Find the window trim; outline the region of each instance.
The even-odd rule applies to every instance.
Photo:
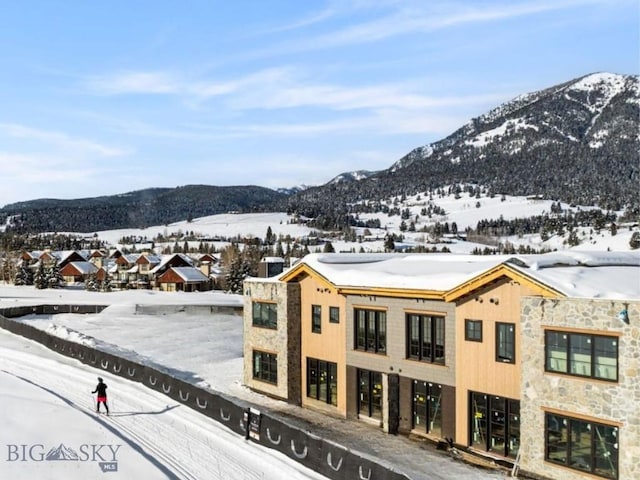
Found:
[[[406,321],[406,357],[407,359],[440,365],[446,365],[446,317],[443,315],[437,315],[413,313],[407,313],[405,317]],[[418,354],[414,356],[411,352],[412,329],[411,328],[413,316],[418,318]],[[427,327],[431,339],[429,356],[423,355],[423,348],[427,343],[424,338],[425,326],[426,321]],[[438,326],[442,324],[442,357],[437,357],[438,347]]]
[[[334,306],[330,306],[329,309],[329,323],[338,324],[340,323],[340,307]]]
[[[620,427],[618,425],[605,423],[599,420],[589,420],[550,411],[545,411],[544,422],[544,461],[550,464],[559,466],[583,473],[601,478],[612,479],[617,479],[619,474],[620,458],[620,447],[614,449],[618,453],[615,457],[614,476],[606,476],[596,473],[597,457],[595,449],[599,444],[596,440],[594,433],[597,427],[603,427],[613,429],[616,433],[615,438],[619,440]],[[578,468],[570,464],[574,444],[576,443],[572,437],[573,422],[581,422],[589,424],[590,446],[589,458],[591,466],[589,470]],[[551,416],[561,419],[567,431],[566,452],[567,454],[564,462],[549,458],[551,444],[550,440],[550,432],[549,425]],[[606,457],[610,461],[611,455]]]
[[[337,363],[310,357],[307,357],[306,388],[306,397],[323,402],[329,405],[337,406],[337,386],[338,382]],[[312,367],[315,367],[316,373],[316,380],[315,385],[316,395],[314,396],[310,394],[311,387],[312,385],[310,381],[311,378],[310,371]],[[320,398],[321,385],[325,385],[325,398]],[[333,404],[332,385],[336,392],[335,401]],[[326,375],[326,383],[321,381],[323,371]],[[331,383],[331,378],[332,370],[335,374],[334,381]]]
[[[277,354],[275,353],[258,350],[252,350],[252,378],[255,380],[265,382],[270,384],[277,385]],[[258,373],[256,367],[256,357],[259,357],[261,366],[264,362],[269,368],[261,369]]]
[[[273,302],[269,302],[254,300],[252,303],[252,327],[265,328],[275,330],[277,329],[277,303]],[[267,308],[271,312],[273,312],[274,319],[273,323],[271,320],[271,314],[268,315],[269,319],[265,322],[262,321],[263,314],[262,309]],[[260,315],[256,316],[256,307],[260,307]],[[258,318],[260,321],[256,321]]]
[[[516,364],[516,324],[508,322],[495,322],[495,361],[501,363]],[[513,342],[506,342],[507,347],[511,343],[513,352],[511,357],[500,356],[500,327],[510,327],[513,329],[511,333],[512,341]]]
[[[619,351],[619,337],[616,335],[608,335],[596,333],[590,333],[582,331],[578,332],[561,330],[557,330],[552,328],[544,329],[544,345],[545,349],[544,368],[545,372],[553,374],[568,375],[577,378],[598,380],[613,383],[619,383],[620,356]],[[596,375],[597,358],[596,351],[596,338],[616,341],[615,374],[615,378],[608,378]],[[590,337],[591,352],[590,353],[590,371],[589,375],[571,372],[571,336],[575,337],[580,336],[586,336]],[[551,358],[549,352],[549,334],[558,334],[567,336],[566,343],[564,351],[565,355],[565,371],[550,368],[550,362]]]
[[[374,309],[360,308],[354,308],[354,350],[364,352],[375,353],[381,355],[387,355],[387,311]],[[364,345],[359,345],[359,331],[358,316],[359,312],[364,312]],[[369,321],[370,319],[368,315],[373,315],[374,331],[371,332]],[[381,337],[384,338],[384,344],[381,348]],[[373,347],[369,346],[373,340]]]
[[[482,343],[483,341],[483,321],[474,319],[465,319],[465,341],[475,342]],[[469,335],[469,330],[468,326],[473,324],[475,326],[479,326],[479,337],[473,337]],[[474,327],[473,331],[476,332],[476,330]]]
[[[322,305],[312,304],[311,307],[312,312],[311,313],[311,332],[321,334],[322,332]]]

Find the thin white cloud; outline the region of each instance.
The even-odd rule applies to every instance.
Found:
[[[610,7],[616,0],[564,0],[542,1],[535,0],[522,2],[496,2],[490,3],[468,2],[464,3],[447,1],[443,2],[388,2],[394,8],[386,10],[384,15],[352,25],[346,28],[333,30],[324,34],[309,37],[263,49],[262,54],[272,54],[332,48],[343,46],[370,43],[397,36],[427,32],[470,24],[477,24],[522,17],[598,4]],[[373,8],[374,4],[365,2],[369,8]]]
[[[93,76],[86,81],[86,85],[91,92],[106,95],[129,94],[163,94],[180,93],[182,88],[179,82],[166,73],[162,72],[130,72],[126,73],[121,73],[105,76]]]
[[[156,88],[151,81],[148,91],[142,88],[143,84],[135,80],[141,78],[151,78],[153,75],[142,72],[131,73],[131,82],[117,76],[121,81],[110,82],[107,75],[100,83],[112,86],[108,93],[117,94],[143,93],[148,94],[171,94],[183,96],[187,102],[204,102],[214,99],[225,102],[228,107],[237,110],[249,110],[258,109],[271,110],[307,107],[328,109],[338,111],[383,108],[400,108],[411,110],[430,108],[441,108],[465,105],[483,104],[505,100],[505,94],[483,94],[468,96],[430,96],[420,93],[412,92],[406,83],[388,84],[368,86],[347,86],[314,83],[303,78],[301,73],[290,67],[279,67],[262,70],[230,80],[209,82],[201,81],[190,82],[185,79],[179,81],[174,79],[171,83],[172,88]],[[167,78],[171,75],[160,75],[161,78]]]
[[[83,153],[96,154],[105,157],[112,157],[124,155],[128,151],[118,148],[110,147],[93,141],[81,138],[73,137],[61,132],[49,131],[36,129],[19,124],[0,123],[0,130],[10,137],[37,140],[53,145],[68,151],[73,151],[77,153]]]

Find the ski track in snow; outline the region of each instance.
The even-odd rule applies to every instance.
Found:
[[[279,479],[285,477],[289,479],[321,479],[325,477],[286,460],[277,453],[248,442],[214,421],[173,400],[134,382],[111,376],[73,360],[63,363],[36,355],[7,348],[0,347],[1,371],[33,384],[64,400],[72,407],[83,412],[124,440],[127,446],[137,450],[150,461],[159,466],[159,471],[171,472],[170,478],[190,480],[213,479],[237,479],[250,480]],[[90,394],[97,375],[102,375],[108,385],[110,417],[95,414],[94,395]],[[270,457],[265,462],[265,455]]]

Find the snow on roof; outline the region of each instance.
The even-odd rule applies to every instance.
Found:
[[[169,261],[175,257],[179,257],[189,265],[193,265],[193,260],[186,255],[182,254],[171,254],[167,255],[163,255],[159,264],[154,267],[149,273],[156,273],[164,267]]]
[[[77,262],[70,262],[70,263],[79,273],[84,274],[89,274],[94,273],[98,271],[98,269],[93,263],[86,261],[79,261]]]
[[[337,286],[346,287],[401,288],[446,291],[499,264],[509,258],[508,256],[478,256],[474,255],[397,253],[363,254],[359,253],[323,253],[321,254],[310,254],[304,257],[300,263],[305,264]]]
[[[140,265],[136,264],[135,265],[127,270],[126,269],[126,273],[138,273],[139,266]]]
[[[301,261],[335,285],[342,287],[387,288],[447,291],[468,281],[501,264],[506,264],[533,279],[555,289],[568,297],[626,299],[640,299],[640,252],[601,252],[572,250],[539,255],[504,255],[486,256],[447,254],[400,254],[396,253],[372,254],[325,253],[308,255]],[[287,271],[278,277],[287,275]]]
[[[209,279],[206,275],[196,268],[194,267],[172,267],[172,270],[178,274],[184,281],[188,283],[193,282],[199,282],[208,281]]]
[[[263,263],[284,263],[285,259],[281,257],[275,256],[266,256],[261,259],[262,264]]]
[[[541,255],[525,255],[512,258],[509,262],[525,274],[563,293],[568,297],[587,298],[630,299],[640,299],[640,252],[601,252],[568,250]]]

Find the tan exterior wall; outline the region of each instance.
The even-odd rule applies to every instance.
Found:
[[[524,449],[521,464],[522,470],[553,478],[572,479],[597,478],[545,461],[545,439],[544,426],[545,410],[575,418],[585,418],[605,424],[619,425],[619,479],[640,479],[640,301],[628,302],[587,299],[545,299],[528,297],[522,300],[522,335],[525,340],[522,350],[522,391],[521,412],[522,418],[521,443]],[[575,330],[607,335],[619,335],[618,354],[619,381],[615,383],[545,372],[544,329]],[[628,309],[629,325],[618,319],[618,312]]]
[[[246,280],[244,284],[244,365],[243,380],[245,385],[257,391],[298,404],[300,403],[300,318],[299,285],[295,283],[287,284],[275,281]],[[277,354],[277,385],[253,379],[253,349]],[[252,306],[253,300],[277,304],[277,329],[272,329],[253,326],[252,315]]]
[[[345,336],[345,298],[327,283],[312,277],[306,277],[300,281],[300,292],[302,309],[301,314],[301,378],[302,400],[303,406],[311,408],[342,417],[346,417],[346,381]],[[337,363],[337,407],[306,396],[307,372],[307,357]],[[319,305],[321,309],[321,333],[312,333],[312,305]],[[340,311],[340,320],[338,324],[329,322],[329,313],[330,307],[338,307]]]
[[[520,399],[520,382],[522,353],[522,329],[520,323],[520,300],[523,295],[530,295],[534,293],[531,289],[514,281],[504,279],[483,289],[478,290],[458,304],[456,309],[457,349],[456,392],[456,403],[457,409],[455,442],[462,445],[469,445],[469,392],[474,391],[514,399]],[[515,356],[515,363],[507,363],[496,361],[496,326],[498,322],[515,324],[516,331]],[[482,320],[482,342],[465,341],[465,319]]]

